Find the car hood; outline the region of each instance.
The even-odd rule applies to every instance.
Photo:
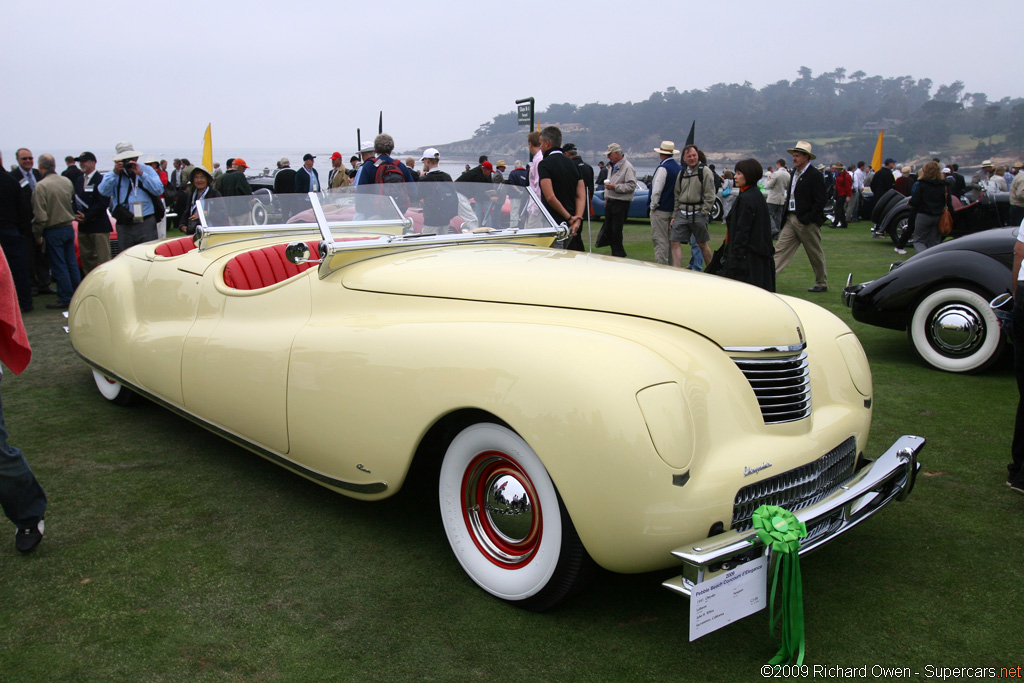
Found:
[[[799,317],[782,299],[759,288],[716,276],[638,261],[569,251],[509,246],[468,246],[429,248],[368,259],[342,269],[343,285],[348,289],[380,293],[543,306],[613,313],[663,321],[696,331],[724,347],[795,346],[803,341]]]

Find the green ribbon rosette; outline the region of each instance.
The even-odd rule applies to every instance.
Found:
[[[776,626],[781,622],[781,637],[780,648],[768,664],[802,664],[805,650],[805,635],[803,614],[802,583],[799,561],[800,539],[807,536],[806,526],[794,514],[779,506],[763,505],[752,514],[752,522],[758,539],[770,549],[774,557],[774,566],[770,600],[770,620],[769,633],[774,637]],[[776,611],[776,594],[779,587],[780,567],[782,576],[780,606]]]

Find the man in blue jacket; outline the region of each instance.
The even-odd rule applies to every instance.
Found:
[[[321,188],[317,171],[313,168],[314,164],[315,156],[308,153],[303,156],[303,166],[296,171],[294,179],[294,192],[298,193],[319,192]]]
[[[674,190],[676,178],[682,168],[680,163],[674,159],[675,150],[674,141],[664,141],[654,151],[658,153],[661,162],[653,175],[650,198],[650,216],[655,259],[658,264],[670,265],[670,235],[671,219],[674,208]]]
[[[132,142],[121,142],[116,145],[113,171],[105,175],[100,183],[98,190],[103,196],[111,198],[111,206],[117,225],[119,247],[122,252],[135,245],[157,239],[156,202],[160,201],[159,196],[165,191],[157,172],[149,166],[137,162],[142,153],[133,149]]]

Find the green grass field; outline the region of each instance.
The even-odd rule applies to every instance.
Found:
[[[0,681],[466,681],[515,679],[545,681],[754,681],[775,650],[764,611],[689,644],[687,601],[659,587],[672,571],[626,576],[600,572],[584,594],[553,612],[537,615],[508,606],[486,595],[465,576],[447,546],[429,481],[386,501],[366,504],[334,494],[225,441],[152,404],[122,409],[100,399],[87,369],[72,352],[59,314],[39,308],[26,319],[35,359],[23,375],[3,375],[3,408],[12,443],[24,451],[50,497],[45,540],[35,554],[16,555],[9,523],[0,552]],[[923,679],[927,666],[1015,667],[1024,664],[1019,602],[1024,574],[1024,500],[1004,486],[1017,394],[1007,358],[984,375],[960,377],[929,370],[915,357],[905,334],[854,323],[839,296],[848,271],[858,282],[882,275],[895,257],[890,242],[870,239],[866,222],[844,230],[823,230],[831,286],[828,294],[807,294],[813,280],[802,250],[778,280],[779,292],[812,299],[845,319],[859,336],[872,363],[876,398],[869,456],[880,452],[902,433],[928,438],[916,492],[826,548],[802,559],[809,665],[909,667]],[[626,249],[633,258],[652,259],[648,223],[628,223]],[[713,245],[721,243],[724,228],[715,225]]]

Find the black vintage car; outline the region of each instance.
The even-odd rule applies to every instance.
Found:
[[[996,361],[1004,348],[1005,336],[989,303],[996,296],[1010,291],[1014,246],[1019,228],[1007,227],[988,230],[942,243],[902,262],[894,263],[887,274],[875,280],[852,286],[852,273],[843,294],[844,302],[851,307],[855,320],[882,327],[907,331],[915,351],[928,364],[938,369],[956,373],[974,373],[983,371]]]
[[[971,201],[965,197],[952,196],[952,201],[954,208],[952,237],[957,237],[1009,224],[1009,192],[995,192],[982,194],[978,199]],[[886,194],[882,195],[872,210],[871,217],[876,235],[888,235],[894,244],[898,241],[899,234],[908,226],[911,210],[909,203],[910,198],[894,190],[889,190]]]

